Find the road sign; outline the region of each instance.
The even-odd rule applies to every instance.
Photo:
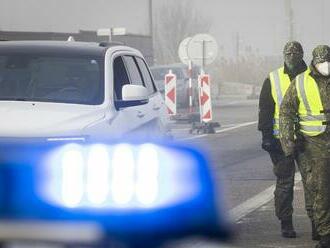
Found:
[[[180,59],[182,63],[186,64],[187,66],[188,64],[190,59],[189,59],[187,51],[188,47],[188,45],[191,39],[193,38],[189,37],[188,37],[181,41],[181,42],[179,46],[178,53]]]
[[[125,35],[126,33],[126,29],[124,28],[102,28],[97,30],[97,36],[104,36],[108,37],[108,41],[111,42],[112,40],[112,36],[121,35]]]
[[[111,29],[109,28],[100,28],[102,29],[98,29],[97,32],[97,36],[110,36],[111,34]]]
[[[198,81],[199,87],[199,96],[200,110],[201,122],[207,123],[208,122],[212,121],[212,114],[211,95],[210,80],[210,76],[207,74],[201,74],[203,75],[199,75]]]
[[[189,42],[187,48],[187,53],[188,57],[192,60],[193,63],[199,65],[203,67],[206,65],[210,64],[216,59],[218,51],[218,48],[216,40],[211,36],[207,34],[196,34]]]
[[[124,35],[126,34],[126,30],[125,28],[121,28],[118,27],[114,28],[102,28],[97,30],[97,34],[98,36],[102,36],[119,35]]]
[[[170,115],[176,115],[177,111],[177,107],[176,93],[176,84],[177,78],[175,74],[173,74],[171,70],[170,70],[168,74],[165,75],[165,103],[167,107],[168,113]]]
[[[202,75],[199,76],[199,82],[201,86],[199,91],[200,93],[199,97],[200,105],[201,122],[205,122],[204,123],[212,121],[212,114],[211,101],[210,97],[211,95],[209,81],[209,75],[204,75],[204,69],[205,65],[211,64],[217,57],[218,49],[217,43],[215,39],[211,36],[207,34],[198,34],[193,37],[189,37],[185,39],[180,43],[178,51],[179,57],[182,63],[187,64],[189,68],[189,112],[192,113],[192,72],[192,63],[202,66]]]

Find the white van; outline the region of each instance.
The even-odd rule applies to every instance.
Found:
[[[163,135],[168,132],[167,127],[168,118],[163,100],[155,86],[148,67],[141,53],[133,48],[118,45],[63,41],[1,41],[0,46],[0,139],[19,140],[33,139],[54,141],[59,140],[98,140],[122,138],[132,134],[152,138]]]

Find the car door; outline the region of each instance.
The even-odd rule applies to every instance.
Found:
[[[116,114],[111,123],[111,132],[114,136],[134,138],[139,135],[139,131],[146,121],[146,116],[147,110],[145,105],[138,105],[140,106],[125,107],[127,108],[116,109]],[[115,102],[118,100],[122,100],[122,87],[126,84],[143,84],[141,77],[138,70],[136,66],[130,62],[130,59],[125,59],[125,56],[117,56],[113,61],[113,89]]]
[[[149,97],[149,101],[148,108],[147,127],[147,131],[150,136],[150,134],[154,137],[158,137],[159,135],[163,135],[168,132],[168,115],[167,115],[164,101],[161,95],[156,88],[149,69],[145,61],[140,57],[135,57],[136,62],[139,68],[139,70],[143,79],[144,86],[148,89]]]

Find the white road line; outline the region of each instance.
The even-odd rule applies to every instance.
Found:
[[[220,133],[225,132],[236,129],[247,126],[253,125],[257,123],[257,121],[252,121],[254,122],[248,122],[239,124],[235,126],[219,130],[216,131],[216,133]]]
[[[191,137],[179,139],[185,141],[186,140],[190,140],[202,138],[208,136],[208,134],[202,134],[204,135],[199,135]]]
[[[230,210],[230,215],[233,220],[233,221],[237,222],[255,210],[272,200],[274,196],[273,193],[275,189],[275,184],[273,184],[273,185],[266,189],[262,192],[247,200],[246,201]],[[299,172],[298,171],[295,175],[295,185],[299,182],[301,181],[301,176]]]
[[[215,131],[217,132],[215,133],[221,133],[237,129],[239,128],[248,126],[253,125],[257,123],[257,121],[252,121],[254,122],[249,122],[238,124],[232,127],[227,128]],[[190,140],[202,138],[210,135],[208,134],[202,134],[204,135],[199,135],[191,137],[189,137],[181,139],[179,140]]]

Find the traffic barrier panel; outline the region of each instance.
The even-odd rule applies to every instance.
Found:
[[[171,70],[170,70],[168,74],[165,75],[165,81],[164,79],[165,85],[165,102],[167,109],[169,115],[176,115],[177,113],[177,102],[176,95],[177,97],[176,90],[176,86],[177,78],[175,74],[173,74]]]
[[[211,96],[210,77],[208,74],[201,74],[203,75],[199,75],[198,79],[199,91],[199,98],[200,110],[201,122],[207,123],[212,121],[213,115],[212,111]]]

